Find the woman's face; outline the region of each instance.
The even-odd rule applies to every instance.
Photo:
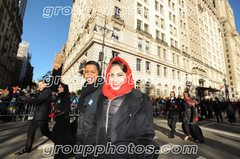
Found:
[[[58,88],[58,93],[60,93],[64,92],[64,89],[61,85],[61,83]]]
[[[188,98],[188,93],[184,93],[184,98]]]
[[[123,72],[121,68],[117,65],[116,65],[114,66],[110,69],[110,71],[109,82],[112,89],[117,90],[118,90],[125,81],[126,77],[126,73]]]

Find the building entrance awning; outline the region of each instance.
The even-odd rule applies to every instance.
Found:
[[[198,87],[195,89],[200,90],[204,90],[202,91],[208,90],[210,92],[216,92],[220,91],[220,90],[208,87]]]

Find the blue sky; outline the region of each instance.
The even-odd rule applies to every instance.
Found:
[[[32,57],[31,62],[34,68],[34,74],[33,79],[36,80],[41,76],[42,76],[48,71],[52,69],[52,64],[54,59],[55,53],[61,52],[62,46],[67,42],[70,23],[71,15],[66,15],[68,10],[63,10],[66,11],[62,13],[62,10],[58,9],[58,13],[56,12],[57,15],[49,14],[49,18],[44,18],[43,13],[44,9],[46,14],[48,10],[55,12],[57,7],[62,8],[72,7],[72,0],[28,0],[27,6],[23,23],[23,31],[22,40],[30,43],[29,52],[32,53]],[[238,32],[240,32],[240,9],[239,11],[240,4],[240,0],[229,0],[234,12],[236,25]],[[51,10],[45,9],[47,6],[55,8]]]
[[[63,8],[68,6],[72,8],[72,0],[28,0],[27,7],[25,13],[23,24],[23,30],[22,41],[26,41],[26,42],[30,43],[29,51],[32,55],[31,63],[34,68],[34,74],[33,79],[36,80],[41,76],[43,76],[47,71],[52,69],[52,64],[56,53],[61,52],[62,46],[67,42],[70,23],[71,15],[63,15],[60,9],[58,15],[54,15],[49,18],[43,18],[43,12],[45,7],[50,6],[56,8],[56,6],[60,6]]]

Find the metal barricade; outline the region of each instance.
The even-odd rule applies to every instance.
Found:
[[[34,112],[36,108],[36,105],[32,104],[30,104],[22,102],[19,103],[13,107],[9,107],[9,103],[11,102],[7,101],[9,102],[1,102],[0,105],[0,120],[7,121],[22,121],[22,122],[26,120],[32,120],[34,116]],[[76,107],[71,107],[71,112],[70,110],[69,115],[71,120],[76,120],[79,114],[78,113],[78,109],[77,111]],[[51,114],[53,112],[52,108],[51,110]]]

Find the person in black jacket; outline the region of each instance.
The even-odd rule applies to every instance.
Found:
[[[206,103],[205,99],[201,98],[200,104],[201,112],[201,118],[203,121],[203,117],[204,115],[206,120],[207,115],[206,107]]]
[[[174,138],[174,135],[176,131],[175,131],[177,120],[179,117],[180,112],[181,110],[181,106],[179,102],[175,97],[175,94],[173,90],[171,93],[170,91],[170,99],[168,101],[167,105],[167,109],[169,112],[168,121],[168,125],[171,129],[170,133],[169,134],[169,138]]]
[[[25,149],[21,150],[21,151],[16,153],[15,155],[20,155],[22,154],[31,152],[31,150],[35,135],[35,131],[39,126],[42,134],[50,139],[51,139],[51,133],[48,126],[48,122],[49,118],[48,115],[50,114],[51,108],[51,102],[52,94],[50,89],[46,87],[46,81],[45,83],[42,79],[40,82],[39,80],[38,86],[41,92],[40,93],[39,97],[35,99],[31,99],[24,96],[20,96],[19,99],[28,103],[28,104],[32,104],[36,105],[35,111],[34,114],[34,119],[32,120],[30,125],[28,129],[27,138]]]
[[[98,63],[94,61],[88,61],[85,66],[85,69],[84,76],[86,80],[82,89],[77,108],[79,111],[79,119],[77,124],[76,143],[78,145],[83,145],[88,135],[90,129],[92,128],[94,116],[96,112],[97,106],[97,101],[100,94],[102,90],[102,86],[104,82],[104,78],[100,77],[101,72],[100,67]],[[82,154],[76,154],[76,158],[80,158]]]
[[[71,137],[70,120],[69,114],[70,110],[70,99],[69,95],[70,95],[68,87],[69,86],[63,83],[60,83],[58,89],[58,97],[55,104],[54,111],[49,117],[54,117],[56,122],[56,123],[53,128],[51,138],[55,145],[60,145],[62,146],[69,145],[73,146],[75,144],[75,140],[72,135]],[[58,153],[54,156],[55,159],[60,158],[64,158],[62,159],[68,158],[74,156],[74,154],[73,153],[67,154],[62,153],[62,152],[61,148]]]
[[[94,123],[84,144],[87,145],[101,145],[105,146],[110,144],[114,147],[118,147],[119,145],[132,146],[133,150],[137,145],[142,145],[144,146],[151,145],[154,151],[154,146],[157,150],[159,148],[158,144],[153,140],[155,133],[153,125],[153,109],[152,104],[150,99],[147,95],[142,93],[138,90],[134,89],[134,83],[131,70],[128,65],[126,61],[119,57],[115,57],[108,66],[106,74],[106,80],[103,86],[102,93],[99,97],[98,103],[97,112],[94,119]],[[149,154],[145,153],[137,154],[132,151],[129,151],[121,154],[109,152],[111,153],[107,154],[106,150],[104,154],[99,154],[97,158],[104,158],[112,159],[110,158],[118,159],[122,158],[126,159],[137,158],[157,158],[159,154],[154,154],[153,150]],[[86,157],[89,158],[90,156]]]
[[[219,118],[220,116],[221,122],[223,122],[223,119],[221,114],[222,114],[223,107],[222,103],[217,99],[219,98],[215,98],[214,106],[214,110],[217,120],[218,124],[219,122]]]
[[[207,104],[208,116],[210,120],[213,119],[212,110],[213,112],[213,104],[212,99],[208,98]]]

